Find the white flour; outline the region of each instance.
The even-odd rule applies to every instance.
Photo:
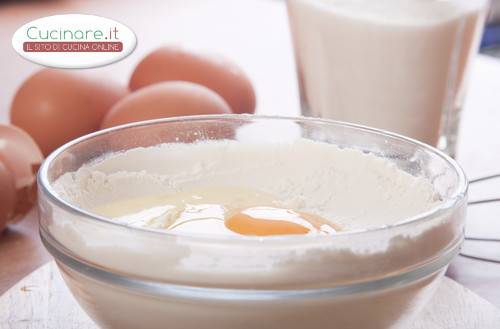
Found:
[[[288,208],[315,213],[342,225],[346,230],[376,227],[403,221],[437,206],[439,202],[430,183],[425,179],[412,176],[399,169],[391,162],[353,150],[342,150],[333,145],[302,140],[295,143],[277,144],[226,142],[212,142],[193,145],[167,144],[155,147],[134,149],[121,154],[115,154],[81,168],[75,173],[67,173],[54,184],[59,194],[72,203],[88,210],[124,199],[180,192],[193,187],[237,187],[250,188],[276,196],[278,203]]]

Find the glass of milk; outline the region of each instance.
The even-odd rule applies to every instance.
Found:
[[[468,64],[477,50],[488,0],[287,0],[290,25],[293,38],[301,92],[302,114],[356,123],[393,131],[441,148],[450,154],[454,155],[458,124],[464,97],[464,89]]]

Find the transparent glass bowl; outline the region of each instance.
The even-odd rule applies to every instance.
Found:
[[[214,328],[311,328],[368,328],[372,329],[405,328],[431,297],[452,258],[456,255],[463,239],[467,189],[467,181],[461,168],[449,157],[429,146],[398,135],[357,125],[318,119],[250,116],[246,115],[184,117],[143,122],[105,130],[79,138],[61,147],[47,158],[39,172],[40,233],[44,244],[54,257],[68,286],[77,300],[95,322],[103,328],[182,328],[191,329]],[[270,143],[290,142],[300,138],[334,144],[342,148],[353,148],[388,160],[411,175],[428,178],[442,200],[440,206],[411,218],[402,218],[400,223],[372,229],[344,232],[332,236],[226,237],[178,235],[121,225],[83,210],[60,198],[53,188],[54,181],[65,173],[75,171],[84,164],[110,153],[171,142],[190,143],[206,140],[230,139],[240,141],[250,139]]]

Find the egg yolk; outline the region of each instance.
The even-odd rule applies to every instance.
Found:
[[[311,230],[298,224],[284,221],[267,219],[257,218],[241,213],[230,217],[226,222],[226,227],[232,231],[244,235],[250,235],[263,236],[276,235],[299,234],[307,234]]]
[[[337,231],[328,224],[319,225],[321,220],[316,216],[287,209],[268,207],[256,207],[239,211],[229,216],[225,221],[225,226],[230,230],[241,235],[258,236],[285,235],[307,234],[311,232],[329,231],[329,233]]]

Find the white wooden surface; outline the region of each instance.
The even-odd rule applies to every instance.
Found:
[[[0,329],[96,329],[97,327],[82,311],[65,286],[54,262],[50,262],[31,274],[10,289],[7,293],[0,297]],[[500,312],[492,305],[462,286],[450,279],[445,278],[433,300],[427,305],[426,309],[412,325],[409,329],[500,329]]]

